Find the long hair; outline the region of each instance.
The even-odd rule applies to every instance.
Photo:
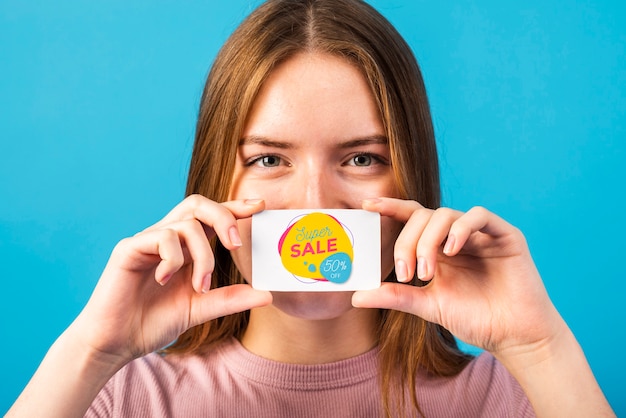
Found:
[[[348,60],[361,70],[373,93],[390,146],[391,163],[400,197],[416,200],[426,207],[435,208],[440,205],[439,174],[436,145],[426,92],[419,67],[410,48],[390,23],[367,3],[357,0],[269,0],[248,16],[224,44],[211,69],[202,95],[186,194],[198,193],[218,202],[227,200],[232,180],[237,149],[249,111],[264,81],[275,67],[297,53],[305,51],[333,54]],[[453,337],[447,330],[413,315],[391,310],[382,310],[378,337],[383,405],[388,416],[395,415],[405,410],[407,393],[416,411],[421,414],[416,395],[416,377],[419,371],[436,376],[452,376],[459,373],[471,358],[459,350]],[[165,351],[169,353],[199,352],[228,337],[240,338],[248,323],[249,311],[209,321],[185,332]],[[212,240],[216,261],[212,288],[244,282],[226,249],[216,240]],[[393,272],[386,280],[396,280]],[[415,278],[410,285],[420,285]]]

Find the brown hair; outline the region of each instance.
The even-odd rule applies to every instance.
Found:
[[[349,60],[361,70],[368,82],[378,106],[389,143],[396,184],[401,197],[418,201],[426,207],[435,208],[440,205],[438,161],[433,129],[425,88],[418,65],[409,46],[386,19],[366,3],[358,0],[270,0],[259,7],[238,27],[221,49],[209,74],[202,97],[187,187],[187,194],[199,193],[215,201],[223,201],[227,199],[232,180],[237,149],[248,113],[262,84],[275,66],[299,52],[312,51],[334,54]],[[434,376],[451,376],[460,372],[471,357],[459,351],[452,335],[442,327],[402,312],[382,310],[379,337],[383,402],[387,416],[395,415],[404,410],[406,392],[420,415],[415,386],[416,376],[420,369]],[[212,344],[232,336],[240,338],[248,323],[249,311],[213,320],[184,332],[165,352],[186,353],[204,350]],[[244,282],[227,250],[214,240],[216,267],[213,277],[212,288]],[[396,280],[393,273],[387,280]],[[420,285],[415,278],[411,285]],[[391,402],[392,396],[399,401]]]

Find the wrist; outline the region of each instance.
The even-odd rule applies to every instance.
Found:
[[[105,350],[100,348],[95,344],[90,341],[89,336],[95,331],[82,329],[80,315],[61,335],[54,344],[76,357],[85,368],[90,370],[90,374],[97,375],[101,375],[109,378],[125,365],[134,359],[129,355],[127,356],[114,350]]]
[[[491,352],[498,361],[499,361],[512,373],[518,372],[536,367],[540,367],[543,363],[548,362],[555,358],[566,347],[577,343],[573,335],[565,322],[559,315],[548,332],[546,332],[544,337],[520,344],[503,345],[500,349]]]
[[[99,352],[85,345],[80,336],[79,328],[72,325],[60,336],[50,348],[31,380],[13,406],[8,412],[7,417],[37,416],[58,417],[82,417],[104,385],[125,363],[121,357]]]
[[[537,416],[554,416],[585,417],[589,416],[608,417],[615,416],[593,374],[581,347],[565,322],[559,317],[558,325],[550,336],[530,344],[510,347],[492,354],[504,365],[520,384],[534,408]]]

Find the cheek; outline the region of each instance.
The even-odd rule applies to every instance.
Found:
[[[251,283],[252,262],[251,255],[251,218],[237,220],[238,226],[242,242],[242,246],[236,250],[230,252],[233,260],[239,271],[247,282]]]

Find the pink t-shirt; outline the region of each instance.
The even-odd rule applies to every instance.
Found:
[[[379,379],[378,350],[375,349],[356,357],[332,363],[316,365],[287,364],[268,360],[250,353],[237,340],[233,339],[219,344],[206,356],[163,356],[152,354],[129,363],[109,381],[94,401],[86,417],[315,417],[383,417]],[[472,361],[459,375],[453,378],[437,378],[417,377],[417,395],[420,406],[426,417],[535,417],[534,412],[522,389],[506,369],[489,354],[483,353]],[[416,413],[409,407],[406,416],[412,416]]]

